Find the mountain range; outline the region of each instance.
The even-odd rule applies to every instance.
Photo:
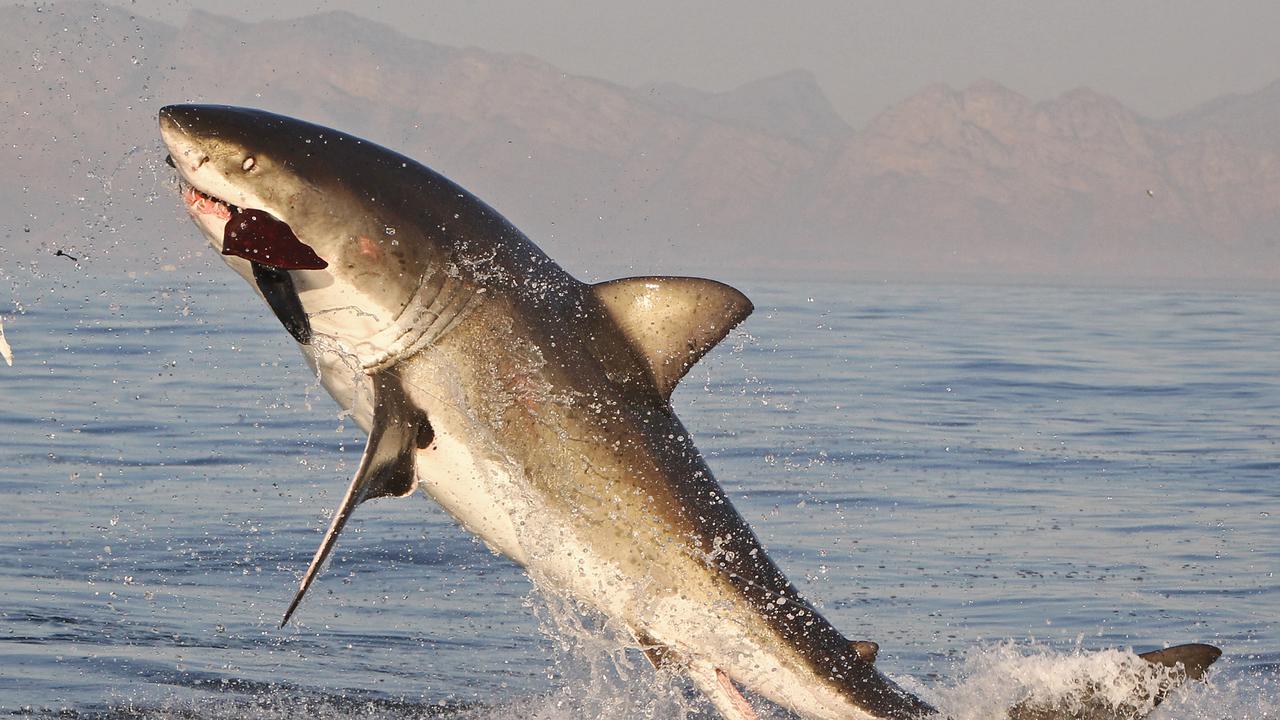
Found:
[[[664,83],[633,88],[564,72],[531,56],[432,44],[352,14],[337,12],[254,24],[193,10],[182,27],[171,27],[112,6],[69,2],[0,8],[0,97],[10,118],[0,125],[0,157],[10,181],[0,186],[0,268],[63,269],[56,249],[82,255],[81,266],[148,271],[201,260],[198,236],[182,219],[155,129],[155,111],[165,103],[192,101],[252,105],[344,129],[420,159],[489,201],[572,271],[590,279],[627,272],[846,279],[905,277],[960,280],[990,278],[1075,282],[1252,281],[1268,285],[1280,275],[1280,81],[1253,94],[1220,97],[1172,118],[1144,118],[1110,97],[1082,88],[1039,103],[989,80],[960,89],[939,85],[924,88],[855,129],[839,117],[810,72],[796,70],[718,93]]]

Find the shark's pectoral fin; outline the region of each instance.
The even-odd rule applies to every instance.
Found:
[[[267,303],[286,329],[298,343],[305,345],[312,341],[312,329],[292,279],[288,271],[269,266],[256,262],[251,262],[255,282]]]
[[[364,501],[380,497],[409,495],[417,488],[417,479],[414,467],[414,451],[429,447],[434,436],[426,416],[407,396],[398,377],[390,370],[371,375],[374,397],[373,421],[367,444],[358,469],[317,550],[281,623],[282,628],[287,623],[313,581],[355,508]]]
[[[669,397],[677,383],[694,363],[719,342],[735,326],[747,317],[753,309],[751,302],[740,292],[725,284],[701,278],[655,276],[626,278],[594,285],[594,292],[614,320],[647,361],[656,384],[663,397]]]

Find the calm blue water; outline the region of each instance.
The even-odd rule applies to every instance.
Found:
[[[1205,641],[1226,650],[1212,683],[1170,700],[1156,718],[1274,718],[1280,698],[1280,379],[1280,295],[1044,288],[747,284],[758,310],[749,323],[687,377],[674,402],[734,500],[793,579],[847,635],[880,641],[880,667],[962,718],[991,717],[993,704],[1040,673],[1061,672],[1085,651]],[[363,448],[363,438],[308,374],[287,336],[239,281],[213,260],[206,266],[148,277],[79,279],[48,291],[14,286],[23,309],[0,308],[16,365],[0,368],[0,711],[41,716],[183,718],[511,717],[566,718],[707,717],[705,708],[590,627],[593,621],[536,594],[514,565],[492,556],[424,498],[363,505],[292,626],[277,623]]]

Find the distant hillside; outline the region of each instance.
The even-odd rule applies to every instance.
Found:
[[[1280,116],[1280,79],[1252,94],[1232,94],[1213,99],[1169,120],[1167,124],[1177,132],[1190,133],[1217,132],[1243,146],[1275,149],[1280,148],[1280,127],[1276,124]]]
[[[0,98],[17,116],[0,125],[0,158],[11,181],[0,186],[0,267],[50,266],[56,248],[75,248],[103,267],[115,261],[137,269],[189,261],[199,242],[178,215],[155,129],[155,111],[165,102],[202,101],[253,105],[341,127],[414,156],[457,180],[492,203],[571,270],[589,276],[623,270],[839,278],[909,274],[951,278],[1009,276],[1088,280],[1207,278],[1280,279],[1280,83],[1250,96],[1228,96],[1166,122],[1141,118],[1116,100],[1083,88],[1039,104],[990,81],[959,90],[935,85],[884,111],[866,129],[852,129],[836,114],[809,72],[795,71],[716,94],[668,84],[633,88],[568,74],[532,57],[433,45],[345,12],[288,21],[249,24],[195,10],[182,28],[172,28],[101,5],[58,2],[36,8],[0,7]]]

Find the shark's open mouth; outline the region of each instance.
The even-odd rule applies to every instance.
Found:
[[[238,256],[249,260],[252,266],[254,280],[267,302],[283,325],[298,342],[305,345],[311,342],[312,334],[309,318],[299,298],[291,276],[286,270],[327,268],[328,263],[317,255],[312,248],[299,240],[288,225],[263,210],[241,208],[204,192],[179,177],[179,189],[189,212],[198,219],[200,215],[211,215],[223,222],[222,254]]]
[[[179,185],[184,202],[194,215],[212,215],[226,223],[223,232],[222,254],[241,257],[262,265],[283,270],[315,270],[327,268],[328,263],[309,246],[299,239],[289,225],[264,210],[253,208],[242,208],[200,190],[180,178]]]
[[[237,207],[205,193],[179,178],[179,186],[182,197],[187,207],[197,214],[211,214],[223,220],[229,220],[234,212],[240,211]]]

